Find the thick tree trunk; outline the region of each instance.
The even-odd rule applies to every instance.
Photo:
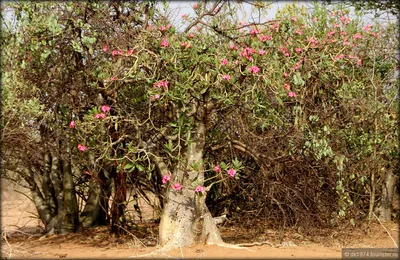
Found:
[[[394,190],[397,178],[398,177],[394,175],[390,172],[387,172],[383,183],[382,184],[382,195],[381,200],[376,210],[378,218],[382,221],[384,222],[391,221],[392,213],[392,207],[394,195]]]
[[[100,170],[100,172],[98,175],[98,179],[91,179],[89,186],[89,196],[84,209],[81,214],[80,219],[81,227],[86,228],[97,224],[102,225],[107,224],[108,208],[108,201],[110,194],[110,186],[108,181],[104,177],[103,170]]]
[[[168,200],[163,210],[159,230],[160,243],[162,246],[181,247],[197,244],[222,244],[223,242],[218,229],[205,203],[205,197],[200,197],[200,194],[195,194],[194,190],[183,189],[182,192],[168,191]]]
[[[44,159],[45,164],[42,179],[42,184],[43,196],[45,201],[49,206],[52,214],[55,215],[56,213],[56,205],[55,200],[56,202],[55,191],[53,185],[50,178],[51,171],[52,165],[51,153],[47,151],[46,152]],[[46,150],[47,150],[47,144],[45,144]]]
[[[171,186],[178,181],[183,187],[181,191],[176,191],[171,189],[167,190],[165,205],[162,213],[159,231],[160,245],[167,247],[179,247],[188,246],[196,244],[222,244],[223,242],[218,229],[205,203],[205,196],[195,192],[194,190],[197,185],[202,185],[204,181],[203,154],[205,139],[205,127],[203,123],[198,123],[194,138],[187,148],[184,165],[178,165],[175,170],[171,182]],[[198,165],[195,171],[190,165]]]
[[[111,209],[111,232],[117,235],[124,234],[126,230],[124,230],[126,222],[125,218],[126,200],[127,188],[126,181],[127,173],[123,170],[122,170],[114,175],[114,197]]]
[[[71,159],[71,152],[69,142],[69,137],[67,133],[66,136],[64,146],[62,151],[64,156],[62,163],[63,179],[63,193],[64,211],[62,215],[62,221],[60,233],[65,233],[74,232],[77,230],[79,223],[79,210],[75,190],[72,174]]]

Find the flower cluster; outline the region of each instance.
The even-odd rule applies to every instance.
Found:
[[[229,81],[231,78],[231,76],[227,74],[223,75],[222,74],[222,79],[225,80]]]
[[[205,189],[203,186],[199,185],[195,188],[195,192],[203,192]]]
[[[259,72],[260,70],[260,68],[256,66],[252,66],[248,68],[249,72],[255,74]]]
[[[178,191],[182,190],[182,187],[180,183],[174,183],[176,184],[172,185],[172,189],[176,190],[174,191]]]
[[[159,81],[157,82],[156,82],[153,84],[153,88],[159,88],[163,87],[168,88],[168,81]]]
[[[170,181],[171,177],[171,176],[167,174],[163,176],[162,183],[165,184],[169,181]]]
[[[168,47],[169,46],[168,39],[163,39],[160,44],[161,47]]]
[[[77,147],[79,151],[84,152],[89,149],[88,148],[88,147],[81,144],[77,144],[79,145]]]
[[[104,105],[101,107],[101,111],[104,113],[99,113],[94,116],[94,118],[98,119],[102,119],[106,117],[106,116],[105,112],[106,114],[109,110],[110,112],[110,106]]]

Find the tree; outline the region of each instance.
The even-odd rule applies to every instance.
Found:
[[[38,211],[51,220],[68,215],[67,222],[57,222],[68,231],[76,230],[78,211],[74,205],[75,191],[87,202],[79,220],[84,228],[106,220],[101,208],[111,216],[111,230],[119,235],[126,229],[127,183],[134,183],[143,196],[149,190],[157,195],[161,204],[160,243],[167,248],[185,246],[199,243],[224,245],[206,201],[234,200],[246,207],[262,206],[283,220],[283,225],[294,225],[306,212],[318,217],[319,223],[337,223],[344,220],[354,223],[355,212],[373,210],[376,181],[382,180],[381,167],[393,172],[391,161],[398,157],[397,150],[394,111],[397,98],[393,94],[395,83],[392,79],[396,66],[395,56],[386,47],[399,45],[391,36],[396,29],[370,24],[364,25],[360,19],[352,19],[342,10],[327,12],[327,8],[316,3],[311,10],[290,4],[271,21],[263,17],[268,6],[261,2],[253,2],[252,23],[241,22],[234,3],[218,1],[212,3],[204,2],[193,5],[196,15],[192,17],[183,16],[184,29],[178,30],[171,22],[166,12],[149,2],[131,3],[112,2],[105,4],[90,3],[38,4],[31,12],[28,4],[16,5],[15,10],[22,12],[20,26],[4,40],[7,56],[6,123],[16,131],[6,135],[7,168],[25,179],[36,197]],[[359,201],[367,195],[371,198],[367,209]],[[108,210],[108,200],[113,192],[112,205]],[[15,142],[15,136],[26,142]],[[49,221],[43,216],[42,221],[48,225]],[[61,16],[47,15],[50,11]],[[379,36],[385,41],[375,41]]]
[[[356,0],[349,1],[343,2],[345,1],[333,1],[327,0],[329,1],[325,1],[329,4],[336,4],[342,2],[351,6],[355,7],[356,10],[362,10],[368,12],[374,13],[376,17],[383,13],[387,13],[392,15],[396,17],[400,14],[400,5],[398,1],[391,0],[383,1],[377,1],[373,0],[367,1],[354,1]]]
[[[5,125],[18,131],[5,131],[4,141],[7,158],[5,168],[25,180],[28,184],[40,217],[48,232],[57,231],[61,233],[75,231],[78,227],[78,208],[75,194],[77,182],[91,176],[88,199],[84,194],[80,197],[86,201],[86,207],[83,211],[81,222],[82,227],[90,226],[94,223],[106,223],[108,214],[108,199],[110,195],[110,179],[115,178],[116,165],[98,160],[92,156],[86,160],[81,160],[73,130],[76,120],[82,118],[92,104],[101,104],[107,96],[106,91],[99,91],[92,86],[99,84],[100,89],[103,83],[93,76],[98,70],[98,52],[93,50],[97,39],[105,38],[121,25],[134,21],[130,26],[143,22],[135,16],[138,12],[136,4],[128,4],[123,7],[116,3],[105,4],[89,3],[25,3],[5,4],[4,8],[10,10],[17,22],[15,27],[9,27],[2,42],[6,59],[3,83],[7,86],[4,91],[6,100],[4,110],[6,117]],[[133,14],[129,17],[119,12],[123,8],[127,11],[132,10]],[[120,218],[120,213],[113,216],[113,222]],[[83,171],[93,174],[88,176]],[[115,211],[119,211],[118,207],[114,207]]]
[[[288,151],[329,169],[329,178],[336,186],[334,211],[339,215],[331,221],[339,221],[352,208],[353,200],[345,188],[352,175],[344,170],[347,162],[360,160],[358,156],[369,144],[356,141],[357,132],[344,128],[342,124],[352,117],[350,100],[360,102],[358,108],[363,114],[374,113],[374,121],[378,120],[376,114],[378,106],[382,105],[392,111],[393,100],[390,92],[394,88],[382,89],[391,79],[387,74],[376,77],[376,54],[382,55],[380,46],[374,43],[379,31],[375,25],[362,26],[358,20],[351,20],[346,13],[333,11],[330,15],[323,6],[315,5],[312,12],[292,7],[278,15],[277,20],[240,25],[230,10],[235,10],[233,5],[216,3],[195,5],[196,17],[188,18],[188,26],[179,33],[163,18],[143,28],[127,49],[117,45],[111,52],[113,57],[112,65],[105,65],[113,70],[108,87],[118,91],[118,95],[110,105],[115,112],[115,116],[106,119],[115,122],[123,122],[131,131],[121,156],[121,168],[134,169],[139,165],[147,165],[147,172],[151,177],[155,169],[157,183],[165,182],[164,206],[160,226],[160,243],[167,247],[185,246],[197,243],[224,244],[204,200],[214,184],[226,180],[235,181],[243,167],[237,159],[228,164],[220,160],[213,164],[206,152],[208,148],[229,144],[250,155],[256,160],[263,160],[260,151],[254,151],[246,144],[237,140],[241,129],[245,129],[255,134],[291,129],[294,138],[284,144],[292,148]],[[365,189],[364,178],[373,180],[372,167],[369,176],[360,171],[356,181]],[[366,152],[364,159],[374,158],[374,168],[388,161]],[[380,101],[376,94],[370,108],[363,105],[377,90],[382,94]],[[235,126],[241,117],[254,124],[247,127]],[[379,64],[394,68],[394,59]],[[396,148],[386,141],[383,145],[391,151]],[[376,140],[378,134],[376,127],[371,136]],[[256,9],[263,10],[263,4],[255,4]],[[364,91],[353,91],[360,85]],[[346,150],[350,144],[352,151]],[[369,133],[370,129],[361,132]]]

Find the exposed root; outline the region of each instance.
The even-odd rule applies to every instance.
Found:
[[[131,258],[139,258],[149,256],[153,257],[156,256],[161,256],[159,255],[165,256],[168,258],[176,258],[167,254],[169,251],[180,248],[181,256],[183,259],[182,247],[176,245],[170,244],[155,250],[149,253],[133,256],[128,257]],[[252,252],[256,252],[255,251],[248,248],[248,247],[259,246],[267,244],[271,246],[271,248],[275,246],[271,243],[267,241],[262,242],[247,243],[241,244],[231,244],[223,242],[219,243],[209,243],[206,245],[214,245],[222,247],[237,249],[244,249]]]
[[[247,243],[241,244],[237,244],[238,246],[243,247],[248,247],[259,246],[267,244],[271,246],[272,247],[276,247],[273,244],[267,241],[265,241],[261,242]]]
[[[50,228],[52,229],[38,239],[41,240],[48,238],[46,237],[48,237],[53,235],[57,233],[55,229],[56,228]]]
[[[10,259],[12,255],[12,251],[13,251],[10,244],[9,243],[7,239],[7,230],[5,229],[6,230],[2,230],[2,240],[4,239],[9,249],[8,256],[9,257],[5,259]]]
[[[181,249],[181,247],[175,245],[175,246],[171,244],[172,245],[168,245],[164,246],[161,248],[154,250],[151,252],[150,253],[133,256],[128,257],[131,258],[139,258],[149,256],[153,257],[156,256],[161,256],[159,255],[165,256],[168,258],[175,258],[167,254],[167,252],[171,251],[171,250],[179,248]],[[182,254],[182,251],[181,252]]]
[[[224,242],[215,244],[213,244],[221,247],[224,247],[236,249],[244,249],[249,251],[254,252],[254,250],[252,250],[246,247],[244,247],[240,245],[230,244]]]

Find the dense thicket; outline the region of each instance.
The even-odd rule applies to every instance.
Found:
[[[161,6],[151,2],[111,2],[107,3],[77,2],[42,3],[24,2],[3,5],[3,12],[11,12],[18,23],[4,27],[2,38],[2,110],[3,175],[29,187],[40,217],[47,231],[70,232],[96,224],[110,224],[112,232],[123,233],[130,221],[128,211],[138,196],[155,195],[159,202],[155,205],[160,218],[160,242],[164,245],[185,245],[199,242],[220,243],[221,239],[211,216],[227,213],[236,221],[250,226],[270,224],[277,226],[312,226],[327,227],[339,224],[358,224],[376,215],[384,220],[391,220],[393,196],[397,179],[395,162],[398,158],[397,105],[397,27],[392,24],[370,24],[338,7],[328,9],[316,3],[311,10],[289,4],[271,20],[264,19],[268,6],[262,3],[253,3],[253,20],[240,22],[238,5],[222,1],[194,4],[195,17],[182,17],[183,29],[177,29]],[[131,188],[134,194],[132,199],[128,192]]]

